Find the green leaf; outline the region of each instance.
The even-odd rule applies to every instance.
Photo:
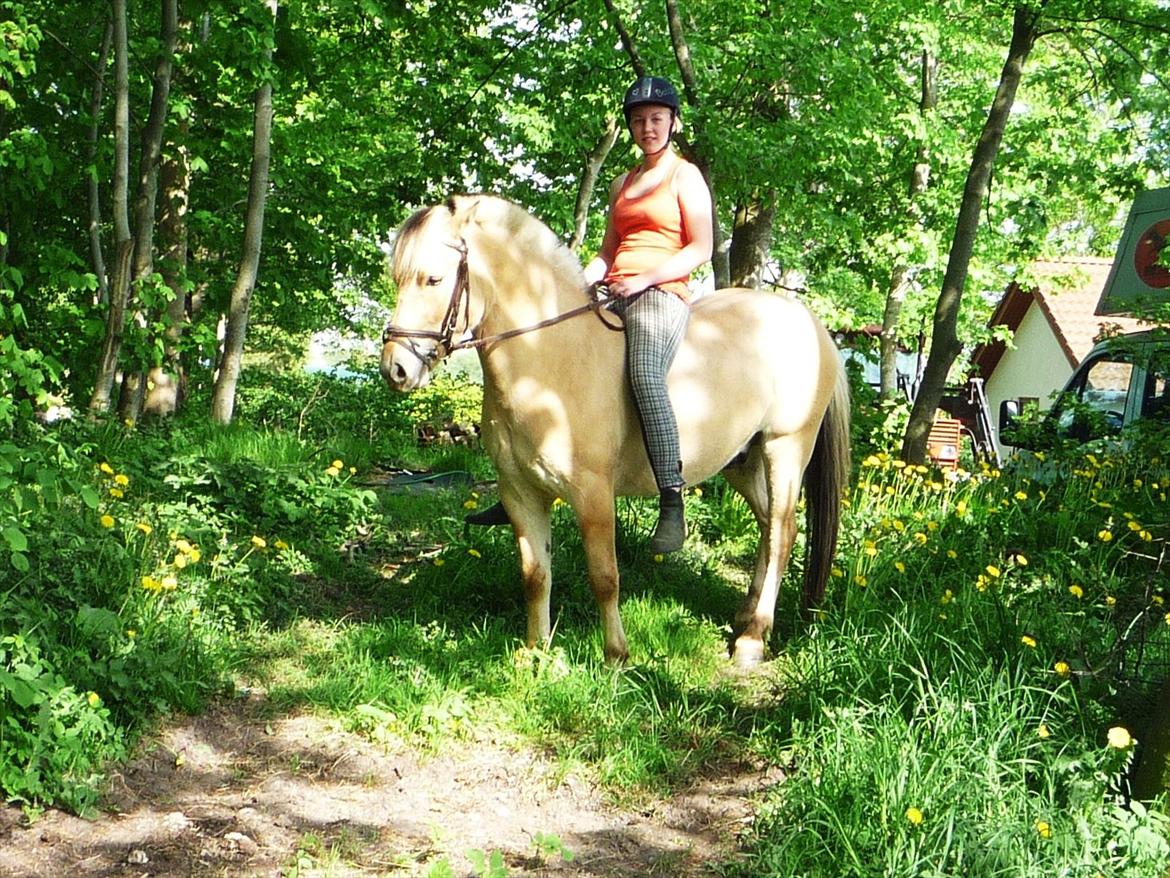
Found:
[[[18,528],[14,526],[9,526],[3,530],[3,535],[9,546],[15,552],[23,552],[27,551],[28,543],[26,535]]]
[[[19,552],[13,552],[10,557],[10,563],[13,568],[22,573],[26,573],[30,570],[30,565],[26,555]]]
[[[80,490],[81,497],[86,506],[92,510],[97,509],[99,504],[99,497],[95,489],[90,486],[83,486]]]

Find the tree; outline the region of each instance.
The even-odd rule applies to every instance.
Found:
[[[232,292],[222,352],[212,400],[212,420],[224,424],[230,423],[234,411],[236,388],[238,382],[252,296],[259,267],[269,173],[270,150],[273,114],[271,73],[265,68],[263,72],[264,79],[256,91],[254,117],[253,147],[243,246],[238,273]],[[277,13],[277,0],[264,0],[275,22]],[[272,41],[265,44],[263,58],[269,64],[272,60]]]

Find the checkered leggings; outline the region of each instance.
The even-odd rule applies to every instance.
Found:
[[[611,309],[625,319],[627,374],[641,422],[643,438],[659,490],[683,487],[677,423],[667,392],[666,375],[684,336],[689,317],[689,306],[678,297],[654,287],[631,299],[620,299],[613,302]]]

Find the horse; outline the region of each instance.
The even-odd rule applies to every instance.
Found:
[[[623,337],[613,330],[617,318],[590,295],[578,258],[546,225],[518,205],[493,195],[457,195],[411,215],[398,231],[391,263],[398,301],[383,337],[379,371],[392,389],[407,392],[426,385],[439,362],[454,349],[473,347],[478,351],[484,378],[481,439],[497,470],[499,496],[514,528],[527,607],[527,645],[546,646],[550,640],[551,539],[550,510],[558,497],[572,507],[583,541],[590,586],[601,613],[606,661],[622,664],[630,655],[619,611],[619,577],[615,547],[615,497],[657,494],[625,370]],[[796,299],[760,290],[727,289],[696,300],[685,339],[668,373],[668,391],[678,419],[684,481],[693,486],[720,472],[745,499],[759,525],[760,539],[753,579],[732,626],[729,650],[737,665],[751,666],[765,658],[780,581],[797,535],[796,510],[802,487],[806,486],[807,526],[802,605],[806,611],[822,599],[836,547],[841,497],[850,473],[849,389],[835,343],[818,319]]]

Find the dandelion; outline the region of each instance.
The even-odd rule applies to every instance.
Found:
[[[437,567],[443,566],[445,562],[443,558],[436,557],[433,561],[433,565]]]
[[[161,588],[161,583],[153,577],[148,575],[146,575],[141,578],[141,586],[148,591],[159,591]]]
[[[1082,587],[1078,584],[1074,584],[1069,586],[1068,590],[1071,595],[1078,600],[1083,598],[1084,592]]]
[[[1001,570],[997,566],[988,564],[985,569],[988,575],[992,578],[999,578],[1001,575]]]
[[[654,563],[659,563],[659,564],[664,562],[664,555],[661,553],[656,553],[653,557]]]
[[[959,516],[964,516],[968,509],[968,504],[966,500],[959,500],[956,504],[955,508],[956,512]]]
[[[102,527],[108,529],[114,528],[115,520],[110,514],[103,514],[99,520]]]
[[[177,569],[184,569],[189,562],[188,556],[181,554],[177,554],[171,564]]]
[[[1164,603],[1164,599],[1162,595],[1155,594],[1151,596],[1151,601],[1154,605],[1158,606],[1162,606]]]
[[[468,548],[468,555],[474,558],[480,559],[482,556],[481,552],[478,549],[472,548]]]
[[[1049,823],[1043,820],[1037,819],[1034,824],[1035,829],[1041,838],[1047,839],[1051,837],[1051,828]]]
[[[877,552],[876,544],[871,540],[866,540],[864,544],[864,552],[867,556],[872,557],[876,556]]]
[[[264,549],[267,545],[266,540],[262,537],[257,535],[253,535],[251,539],[251,545],[257,549]]]
[[[1032,636],[1028,635],[1022,635],[1021,638],[1021,643],[1027,647],[1034,650],[1037,646],[1037,641]]]
[[[928,536],[923,532],[919,531],[914,533],[914,538],[916,542],[920,545],[925,545],[928,541]]]
[[[948,588],[944,592],[939,601],[944,605],[951,603],[954,599],[954,595],[952,590]]]
[[[1037,736],[1042,739],[1046,739],[1051,736],[1051,732],[1046,723],[1041,723],[1036,730]]]
[[[868,580],[866,574],[857,574],[855,577],[855,584],[864,589],[868,584]]]
[[[281,539],[277,539],[274,544],[276,549],[280,551],[286,550],[290,547],[288,543]]]
[[[867,456],[863,462],[863,466],[867,467],[872,468],[876,467],[880,465],[880,461],[875,455],[871,454]]]
[[[843,578],[845,574],[844,573],[843,569],[837,566],[833,566],[830,571],[832,576],[835,578]]]
[[[144,522],[140,522],[136,523],[135,527],[145,535],[150,535],[153,529],[151,525]]]
[[[906,567],[904,563],[900,561],[895,561],[894,566],[899,574],[905,574],[906,570]]]
[[[178,585],[177,577],[173,575],[165,575],[160,582],[161,589],[165,591],[172,591],[176,589]]]
[[[132,628],[126,630],[126,635],[128,639],[133,640],[137,637],[137,630]]]
[[[928,532],[932,533],[936,531],[940,525],[935,521],[929,521],[926,526]]]
[[[357,471],[356,467],[351,465],[348,469],[349,474],[351,475],[355,475]]]
[[[115,471],[108,462],[102,462],[99,466],[99,470],[103,473],[107,475],[114,475]]]
[[[1116,605],[1117,601],[1116,597],[1112,595],[1107,595],[1104,600],[1106,605],[1110,607],[1114,607]]]
[[[87,699],[88,703],[91,707],[96,708],[101,704],[101,698],[96,692],[90,691],[87,695]]]
[[[1015,499],[1019,501],[1024,501],[1028,499],[1027,493],[1022,490],[1017,490],[1014,495]]]
[[[922,811],[918,808],[912,806],[906,809],[905,815],[906,819],[914,826],[918,826],[922,824],[924,820],[924,816]]]
[[[1143,529],[1138,532],[1139,538],[1143,541],[1148,542],[1152,542],[1152,536],[1151,532],[1145,529]]]
[[[1028,565],[1028,561],[1027,557],[1021,554],[1015,554],[1014,559],[1015,563],[1019,566],[1024,567]]]
[[[698,497],[702,497],[703,493],[702,488],[699,486],[694,487],[692,492],[693,496]]]
[[[1130,733],[1126,728],[1120,726],[1110,727],[1107,733],[1107,739],[1109,747],[1121,750],[1127,749],[1133,745],[1134,741]]]
[[[111,487],[109,490],[109,495],[116,499],[122,499],[124,496],[124,492],[120,488],[116,487]]]
[[[1127,527],[1130,531],[1134,532],[1138,532],[1142,530],[1142,525],[1137,521],[1132,519],[1128,521]]]
[[[1106,528],[1099,531],[1097,535],[1100,541],[1106,543],[1112,541],[1113,537],[1112,531]]]
[[[987,590],[989,583],[988,579],[982,574],[977,577],[976,584],[977,591],[983,592]]]
[[[469,499],[463,502],[463,508],[467,510],[473,510],[478,508],[478,502],[474,499]]]
[[[336,459],[331,463],[331,467],[340,470],[344,468],[344,464],[342,460]]]
[[[114,481],[116,485],[123,487],[127,487],[130,481],[129,477],[123,474],[118,474],[114,476]]]
[[[953,549],[947,549],[946,556],[950,559],[957,559],[958,556],[956,551]]]
[[[900,519],[893,520],[892,526],[894,530],[900,533],[904,531],[906,526]]]
[[[325,474],[332,478],[335,478],[340,475],[341,469],[338,467],[330,466],[325,469]]]
[[[1054,665],[1054,672],[1061,677],[1067,677],[1070,673],[1071,669],[1068,663],[1064,661],[1057,661]]]

